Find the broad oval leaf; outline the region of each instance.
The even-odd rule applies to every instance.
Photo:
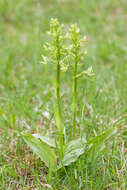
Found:
[[[40,134],[32,134],[32,136],[34,136],[36,138],[40,139],[45,143],[49,145],[51,147],[56,148],[56,144],[55,139],[52,138],[47,136],[44,136]]]
[[[50,147],[50,146],[39,139],[30,134],[26,133],[24,134],[22,134],[24,140],[29,146],[33,151],[33,152],[37,154],[46,165],[49,168],[54,171],[56,170],[57,165],[56,160],[56,156],[54,152]]]
[[[84,153],[86,145],[86,139],[84,138],[81,138],[74,140],[68,143],[70,144],[66,145],[63,159],[62,158],[62,162],[61,164],[65,166],[66,166],[70,165],[73,161],[74,163],[78,158],[78,157]]]

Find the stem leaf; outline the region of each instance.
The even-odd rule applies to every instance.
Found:
[[[58,111],[56,107],[54,105],[54,113],[56,124],[57,127],[59,131],[63,131],[62,124],[62,122]]]

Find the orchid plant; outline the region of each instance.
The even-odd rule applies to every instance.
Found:
[[[43,136],[43,134],[34,134],[24,133],[22,134],[23,138],[33,151],[37,154],[50,170],[54,172],[59,169],[63,167],[67,166],[76,161],[79,157],[81,155],[86,151],[90,153],[96,148],[100,149],[98,148],[102,145],[106,139],[116,132],[111,128],[106,130],[102,133],[87,141],[85,135],[81,137],[76,138],[76,126],[77,104],[77,79],[83,75],[92,76],[94,75],[91,67],[84,71],[78,74],[78,68],[81,64],[82,58],[86,55],[86,51],[83,51],[84,42],[86,41],[86,37],[80,37],[80,31],[76,24],[71,25],[68,33],[66,34],[64,31],[64,25],[59,23],[57,19],[51,19],[50,24],[50,29],[48,33],[53,40],[49,43],[44,43],[44,47],[49,53],[48,57],[42,55],[42,64],[52,63],[56,68],[56,75],[55,92],[57,103],[57,108],[54,109],[55,115],[56,126],[57,126],[59,132],[58,136],[59,138],[54,139],[48,136]],[[60,92],[60,85],[61,71],[67,71],[70,66],[73,68],[73,115],[72,139],[67,143],[64,142],[64,135],[63,131],[64,129],[64,125],[62,117],[61,99]],[[71,43],[68,47],[64,44],[67,39]],[[59,165],[58,161],[59,159]]]

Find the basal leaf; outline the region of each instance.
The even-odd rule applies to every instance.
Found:
[[[55,170],[57,166],[56,160],[56,156],[54,152],[50,147],[50,146],[39,139],[30,134],[26,134],[26,133],[22,135],[24,140],[25,140],[25,141],[30,147],[33,151],[33,152],[37,154],[46,165],[49,168],[54,171],[55,171]]]
[[[45,143],[49,145],[51,147],[56,148],[55,138],[54,140],[53,138],[46,136],[44,136],[40,134],[32,134],[32,136],[34,136],[36,138],[40,139]]]
[[[67,166],[71,164],[71,163],[76,161],[80,155],[82,155],[84,153],[86,145],[86,139],[79,138],[79,139],[74,140],[68,143],[70,144],[66,145],[66,146],[63,159],[62,160],[62,165]]]

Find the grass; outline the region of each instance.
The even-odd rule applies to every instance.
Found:
[[[0,189],[14,190],[19,189],[49,189],[60,190],[58,189],[69,190],[88,189],[92,190],[119,189],[127,189],[127,168],[126,164],[127,156],[127,142],[121,135],[115,139],[113,144],[108,145],[103,152],[94,157],[89,160],[83,155],[76,164],[69,166],[66,174],[61,172],[51,176],[47,169],[40,160],[31,151],[26,145],[20,136],[21,131],[36,132],[42,131],[46,134],[53,129],[54,133],[56,129],[54,122],[53,111],[53,104],[54,100],[53,93],[53,84],[54,67],[44,67],[40,64],[41,56],[43,50],[42,45],[47,39],[46,31],[51,17],[58,17],[61,22],[68,24],[76,22],[80,26],[82,33],[88,35],[88,42],[87,46],[88,54],[83,68],[87,68],[91,64],[95,73],[95,80],[87,81],[82,78],[79,83],[78,90],[78,111],[77,126],[81,126],[81,133],[85,132],[88,137],[98,134],[108,127],[112,126],[114,121],[120,131],[127,128],[127,48],[126,36],[127,30],[125,23],[127,11],[126,0],[103,0],[93,1],[81,0],[57,1],[45,0],[29,1],[25,0],[21,1],[17,0],[9,1],[1,0],[0,3],[0,97]],[[72,91],[70,87],[72,86],[72,73],[66,73],[62,79],[62,98],[64,114],[64,122],[69,136],[72,122],[71,108],[72,96]],[[49,113],[49,117],[46,117],[45,111]]]

